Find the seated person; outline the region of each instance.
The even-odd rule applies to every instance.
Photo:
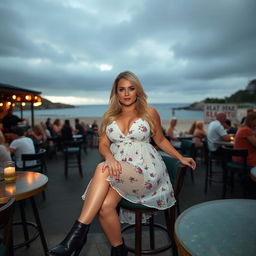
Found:
[[[35,149],[34,144],[31,138],[24,136],[24,129],[21,127],[16,127],[12,129],[13,136],[12,134],[13,141],[10,144],[9,149],[10,147],[10,152],[13,153],[15,160],[14,158],[17,167],[21,169],[23,168],[22,154],[33,154],[35,153]],[[36,164],[36,161],[26,161],[26,166],[31,166]]]
[[[7,162],[7,161],[11,161],[11,156],[9,151],[7,147],[5,142],[5,138],[1,130],[0,131],[0,163]]]
[[[189,135],[193,135],[196,128],[197,121],[194,121],[191,126],[188,132]]]
[[[60,119],[55,119],[54,124],[53,122],[52,128],[53,136],[56,137],[61,136],[61,132],[62,126]]]
[[[50,136],[53,137],[55,136],[53,129],[53,124],[51,122],[51,118],[47,118],[46,123],[45,121],[45,126],[42,127],[46,127],[45,130],[46,128],[49,132],[50,134],[49,138]]]
[[[171,143],[175,148],[180,148],[181,146],[181,141],[178,139],[179,135],[179,134],[175,128],[176,124],[177,124],[177,120],[176,118],[172,118],[170,122],[170,125],[167,132],[167,136],[168,136]]]
[[[23,119],[22,119],[17,116],[13,114],[13,111],[10,107],[10,110],[9,108],[5,117],[4,117],[2,121],[4,130],[4,132],[10,132],[12,128],[12,127],[16,127],[17,126],[19,122],[23,121]]]
[[[65,120],[64,123],[64,124],[61,130],[61,139],[64,141],[72,141],[73,139],[73,130],[70,124],[70,121],[69,120]]]
[[[249,166],[256,166],[256,137],[254,131],[256,127],[256,112],[251,112],[253,113],[248,114],[245,121],[245,124],[239,128],[235,136],[235,141],[234,148],[237,149],[247,149],[248,151],[247,164]],[[242,163],[242,159],[239,157],[233,157],[233,160],[237,162]]]
[[[232,135],[236,134],[237,130],[237,128],[233,127],[231,121],[228,119],[226,119],[225,123],[227,124],[229,128],[227,128],[227,133],[230,134],[234,134]]]
[[[245,122],[247,115],[255,111],[254,110],[253,108],[248,108],[246,111],[246,116],[243,117],[240,123],[243,124],[245,124]]]
[[[96,120],[94,120],[91,126],[92,130],[93,130],[94,134],[98,134],[98,125]]]
[[[83,126],[82,127],[82,123],[81,125],[80,122],[78,118],[76,118],[75,121],[75,125],[76,133],[79,134],[84,135],[85,134],[85,130]]]
[[[220,141],[230,141],[230,135],[228,135],[226,130],[224,129],[228,128],[227,124],[225,123],[226,119],[226,114],[223,112],[218,112],[216,116],[216,120],[215,120],[211,122],[210,123],[208,127],[208,133],[207,137],[209,150],[210,151],[218,155],[221,153],[221,145],[219,145],[215,142]]]
[[[202,139],[208,136],[207,135],[207,134],[205,130],[204,129],[204,125],[203,121],[197,121],[196,124],[196,126],[193,134],[194,136],[192,140],[195,142],[195,146],[198,147],[203,147],[203,144]]]
[[[38,141],[39,142],[43,142],[47,140],[47,138],[45,134],[41,125],[42,124],[36,124],[35,126],[30,129],[28,133],[30,137],[34,140]]]

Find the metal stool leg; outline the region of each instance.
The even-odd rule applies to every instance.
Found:
[[[141,212],[136,212],[135,215],[136,215],[135,218],[136,218],[135,223],[136,223],[135,230],[135,256],[139,256],[141,255],[142,241],[142,226],[141,222],[142,216]]]
[[[44,250],[46,256],[48,256],[48,248],[46,240],[44,234],[40,219],[37,207],[35,202],[34,197],[31,197],[30,199],[34,215],[38,229],[41,240]]]
[[[29,239],[29,235],[27,225],[26,217],[24,209],[24,202],[20,201],[18,202],[19,206],[20,212],[22,224],[23,230],[25,241],[28,241]],[[28,242],[26,245],[27,249],[30,246]]]

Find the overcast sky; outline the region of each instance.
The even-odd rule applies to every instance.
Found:
[[[0,0],[0,82],[41,91],[43,96],[55,101],[77,104],[107,103],[112,83],[117,74],[125,70],[130,70],[139,76],[149,97],[149,102],[166,102],[170,103],[199,101],[207,97],[221,97],[228,96],[237,90],[244,89],[250,79],[256,79],[256,0],[131,0],[127,1],[113,0]]]

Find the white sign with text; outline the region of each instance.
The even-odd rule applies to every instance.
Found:
[[[205,123],[208,123],[216,119],[216,116],[218,112],[222,112],[226,113],[227,117],[232,123],[236,123],[237,121],[237,104],[220,104],[214,103],[212,104],[205,104],[204,109],[204,119]]]

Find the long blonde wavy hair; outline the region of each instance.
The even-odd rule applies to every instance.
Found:
[[[122,108],[118,98],[117,91],[117,86],[120,79],[125,79],[131,82],[133,86],[135,86],[137,92],[136,109],[138,116],[139,117],[145,120],[149,123],[152,135],[153,134],[155,134],[155,123],[152,115],[148,107],[147,98],[147,96],[138,77],[133,73],[129,71],[124,71],[117,76],[113,83],[109,101],[109,107],[106,113],[104,114],[103,119],[101,126],[101,134],[105,133],[105,132],[107,125],[111,123],[118,118],[122,111]]]

